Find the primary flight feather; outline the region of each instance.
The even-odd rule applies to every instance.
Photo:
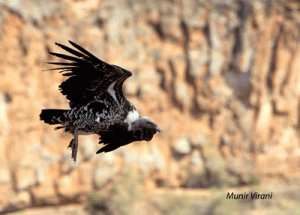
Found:
[[[133,75],[131,72],[115,65],[111,65],[102,61],[83,48],[73,42],[69,41],[75,49],[70,48],[61,44],[55,43],[60,47],[74,56],[70,56],[58,53],[48,52],[52,55],[69,61],[68,63],[62,62],[49,62],[49,63],[60,67],[49,70],[60,70],[63,76],[70,77],[59,86],[60,91],[69,101],[70,110],[54,109],[43,109],[40,115],[40,119],[49,124],[62,124],[54,129],[64,128],[66,132],[74,134],[74,138],[71,141],[68,147],[72,148],[72,159],[76,162],[78,143],[78,135],[97,134],[101,136],[99,143],[106,145],[96,152],[108,152],[135,141],[139,141],[143,140],[150,141],[155,133],[161,131],[159,127],[152,121],[146,117],[141,117],[134,106],[124,97],[122,89],[123,84],[126,79]]]

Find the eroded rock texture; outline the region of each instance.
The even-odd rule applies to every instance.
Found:
[[[63,201],[76,199],[79,194],[103,188],[130,164],[136,166],[144,176],[145,185],[151,188],[167,183],[172,186],[207,187],[214,185],[241,185],[249,182],[251,178],[258,177],[262,180],[298,177],[300,156],[299,140],[300,50],[299,45],[300,3],[296,1],[246,1],[241,0],[215,1],[160,0],[134,1],[87,0],[39,1],[1,0],[0,5],[0,182],[0,206],[4,209],[34,205],[57,204]],[[141,115],[147,115],[163,129],[150,143],[136,143],[107,154],[96,155],[97,137],[80,137],[80,149],[77,163],[73,164],[70,153],[67,149],[71,136],[62,133],[39,121],[39,114],[42,108],[67,108],[66,99],[59,93],[58,86],[64,78],[56,72],[42,70],[50,67],[43,63],[53,60],[47,51],[59,51],[54,42],[66,44],[69,39],[89,50],[101,59],[110,63],[119,65],[133,72],[134,76],[126,82],[124,90],[128,98],[138,109]]]

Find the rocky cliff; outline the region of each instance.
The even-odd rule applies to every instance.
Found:
[[[296,1],[253,1],[233,0],[221,1],[139,0],[133,1],[83,0],[41,1],[0,0],[0,185],[0,205],[3,209],[48,204],[58,204],[63,201],[75,199],[81,194],[104,188],[128,166],[134,166],[142,173],[144,186],[152,188],[167,184],[173,187],[205,187],[226,185],[235,186],[251,183],[256,180],[292,179],[299,177],[300,151],[299,139],[300,49],[299,45],[300,3]],[[66,108],[67,102],[57,88],[64,79],[58,72],[41,70],[50,68],[45,62],[53,60],[48,51],[60,51],[55,42],[66,44],[68,40],[76,42],[106,62],[119,65],[133,72],[133,76],[125,82],[124,91],[127,97],[137,108],[141,115],[147,115],[161,127],[162,131],[150,142],[142,142],[129,145],[111,153],[96,155],[95,151],[99,148],[97,136],[80,137],[78,162],[74,165],[67,147],[72,137],[54,129],[39,120],[40,110],[47,108]]]

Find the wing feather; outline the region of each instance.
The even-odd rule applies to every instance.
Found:
[[[85,57],[85,55],[68,47],[64,45],[57,43],[55,43],[55,44],[68,52],[69,52],[74,55],[78,57]]]
[[[120,67],[106,63],[102,61],[86,50],[73,42],[69,41],[70,43],[76,50],[58,43],[56,45],[75,56],[73,56],[52,52],[48,52],[52,55],[71,62],[46,62],[49,64],[60,66],[60,67],[48,70],[60,70],[63,76],[71,76],[60,85],[61,93],[66,96],[70,103],[71,108],[85,105],[89,102],[94,100],[105,93],[106,93],[111,84],[116,81],[118,83],[113,87],[121,101],[127,101],[122,92],[122,85],[125,80],[132,75],[132,73]]]
[[[87,63],[85,60],[78,58],[62,54],[51,52],[49,52],[49,54],[62,58],[67,60],[74,61],[79,63],[83,63],[83,64]]]
[[[46,62],[47,64],[58,65],[68,65],[73,66],[74,65],[78,65],[78,63],[70,63],[56,62]]]
[[[93,60],[97,62],[98,62],[101,60],[99,59],[83,48],[71,41],[69,41],[69,43],[80,51],[88,56]]]
[[[72,68],[77,68],[75,67],[60,67],[60,68],[46,69],[42,71],[46,71],[59,70],[61,70],[60,73],[66,71],[74,69]]]

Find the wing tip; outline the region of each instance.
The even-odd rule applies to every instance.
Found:
[[[59,53],[51,52],[47,52],[51,55],[52,55],[56,56],[60,54]]]
[[[55,42],[55,46],[56,45],[63,49],[65,48],[63,48],[64,46],[64,45],[57,42]]]
[[[57,42],[55,42],[55,46],[56,45],[61,47],[62,46],[65,46]],[[78,45],[75,43],[70,40],[67,41],[72,45],[74,45],[72,44]]]
[[[72,46],[76,48],[81,46],[79,46],[79,45],[74,42],[73,42],[70,40],[67,41],[72,45]]]
[[[96,154],[99,154],[103,152],[106,152],[105,149],[102,149],[106,147],[103,147],[97,151]]]

